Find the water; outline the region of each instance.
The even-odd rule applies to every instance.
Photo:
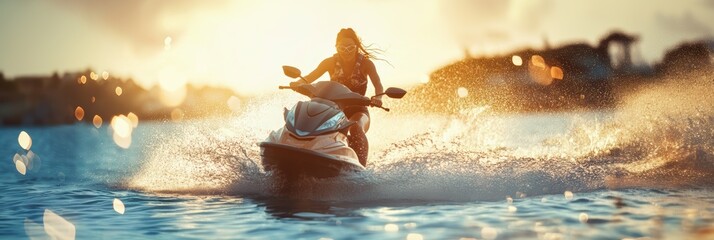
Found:
[[[3,239],[47,239],[49,235],[73,235],[79,239],[475,239],[714,239],[714,192],[711,188],[714,170],[714,111],[706,104],[691,106],[658,104],[655,111],[642,104],[662,93],[654,91],[634,95],[619,108],[611,111],[540,114],[491,115],[487,107],[465,110],[456,116],[416,115],[394,109],[390,114],[373,110],[375,123],[368,134],[371,147],[368,171],[334,179],[302,179],[294,189],[285,190],[276,185],[260,166],[257,143],[281,123],[281,109],[300,98],[280,95],[245,103],[241,113],[233,117],[181,122],[142,122],[132,131],[130,148],[120,148],[106,125],[98,129],[88,124],[45,127],[0,127],[0,180],[0,231]],[[29,155],[17,142],[21,130],[32,138],[31,155],[24,169],[13,162],[14,156]],[[116,198],[124,204],[124,212],[112,205]]]

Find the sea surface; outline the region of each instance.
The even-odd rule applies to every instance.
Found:
[[[373,122],[369,132],[370,158],[367,171],[330,179],[301,179],[289,189],[279,186],[272,175],[261,168],[258,143],[282,124],[282,109],[296,100],[282,95],[243,104],[234,116],[213,119],[156,122],[139,121],[137,127],[105,123],[98,128],[88,123],[40,127],[0,127],[0,238],[5,239],[230,239],[648,239],[714,239],[714,116],[708,108],[669,107],[660,104],[654,111],[641,104],[650,98],[634,98],[617,109],[560,113],[490,114],[488,107],[466,109],[455,115],[421,114],[372,110]],[[27,136],[32,140],[32,145],[27,148]]]

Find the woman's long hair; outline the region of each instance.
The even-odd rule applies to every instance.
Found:
[[[372,47],[373,43],[365,46],[354,30],[351,28],[344,28],[339,31],[336,39],[336,43],[343,39],[352,39],[355,43],[357,47],[359,52],[367,58],[370,59],[380,60],[389,63],[389,62],[376,56],[377,55],[381,55],[385,52],[377,47]]]

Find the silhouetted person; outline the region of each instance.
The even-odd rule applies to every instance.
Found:
[[[326,72],[328,72],[332,81],[338,82],[344,85],[354,92],[358,93],[365,96],[369,77],[375,89],[375,95],[383,93],[383,87],[375,67],[374,63],[370,60],[374,55],[373,51],[366,49],[353,29],[350,28],[340,29],[336,39],[336,46],[337,53],[323,60],[318,67],[305,77],[307,83],[313,82]],[[357,122],[349,130],[348,140],[350,147],[355,150],[361,164],[366,167],[368,152],[368,142],[365,133],[369,129],[370,123],[370,116],[367,107],[361,106],[351,106],[343,109],[346,116],[352,121]],[[372,104],[378,106],[382,106],[381,96],[372,98]],[[292,86],[303,84],[302,80],[291,83]]]

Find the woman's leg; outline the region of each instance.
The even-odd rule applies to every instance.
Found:
[[[369,128],[370,120],[366,113],[357,113],[350,117],[350,120],[356,122],[350,129],[349,133],[348,142],[350,147],[354,149],[357,155],[360,162],[363,166],[366,166],[367,162],[369,144],[365,133]]]

